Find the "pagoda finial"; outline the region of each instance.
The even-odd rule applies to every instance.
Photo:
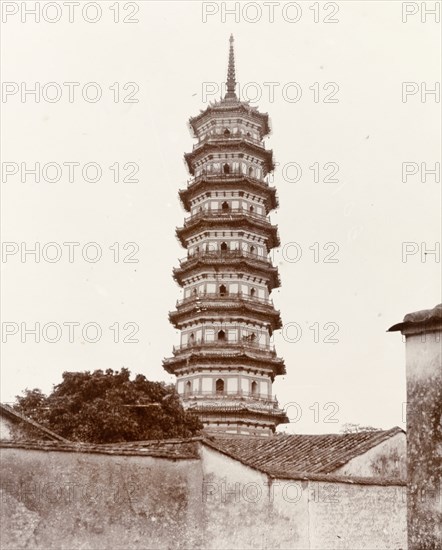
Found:
[[[230,42],[229,55],[228,69],[227,74],[227,92],[224,99],[232,99],[236,100],[237,98],[235,91],[236,86],[235,71],[234,49],[233,45],[234,41],[233,34],[231,34],[229,41]]]

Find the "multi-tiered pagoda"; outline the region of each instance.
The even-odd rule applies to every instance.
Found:
[[[263,140],[270,132],[268,116],[237,97],[233,43],[231,36],[227,80],[227,91],[223,99],[209,106],[189,122],[197,142],[185,157],[192,179],[187,188],[179,192],[182,203],[190,215],[175,233],[188,254],[174,271],[174,278],[183,289],[184,295],[169,316],[171,323],[181,331],[181,343],[173,349],[173,357],[164,360],[164,369],[177,376],[177,388],[186,409],[196,411],[208,431],[240,434],[271,435],[278,424],[289,421],[272,396],[272,384],[276,375],[285,374],[285,363],[276,354],[270,343],[272,332],[282,327],[280,315],[269,298],[271,291],[280,285],[278,271],[267,257],[270,250],[279,245],[277,227],[270,222],[267,214],[278,206],[275,188],[269,186],[266,177],[274,168],[272,151],[264,148]]]

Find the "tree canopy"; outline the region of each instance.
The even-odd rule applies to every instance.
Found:
[[[203,425],[196,416],[184,410],[173,385],[168,385],[163,382],[148,381],[144,375],[138,374],[131,380],[130,371],[124,368],[119,371],[107,370],[97,370],[93,372],[64,372],[62,382],[55,386],[51,394],[47,396],[38,389],[26,389],[21,396],[16,397],[15,409],[69,440],[82,442],[107,443],[196,436]]]
[[[360,424],[352,423],[347,423],[342,425],[341,433],[347,434],[352,433],[368,432],[377,431],[382,431],[382,428],[372,427],[374,426],[361,426]]]

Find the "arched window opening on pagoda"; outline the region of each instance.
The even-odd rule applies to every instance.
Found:
[[[197,292],[196,288],[193,288],[192,292],[192,296],[197,296]]]
[[[249,210],[252,214],[254,211],[254,206],[253,205],[249,207]]]
[[[223,173],[225,174],[229,174],[230,172],[230,165],[226,163],[225,165],[224,163],[223,169]]]
[[[255,288],[251,288],[250,291],[250,296],[253,297],[256,295],[256,290]]]
[[[185,385],[184,395],[185,394],[187,396],[191,394],[191,382],[189,381],[187,381]]]
[[[189,343],[190,345],[194,345],[195,343],[195,337],[194,333],[191,333],[189,337]]]
[[[195,254],[199,254],[200,250],[200,248],[201,247],[197,246],[195,248]]]
[[[216,388],[216,393],[219,394],[223,394],[224,392],[224,380],[222,379],[217,379],[216,382],[215,386]]]
[[[251,245],[250,248],[250,252],[251,254],[255,254],[256,253],[256,249],[255,246]]]
[[[220,330],[217,335],[218,341],[225,341],[226,339],[226,335],[224,331],[222,330]]]
[[[226,296],[228,294],[227,289],[225,285],[220,285],[219,290],[220,297],[221,296]]]
[[[230,206],[228,202],[226,201],[224,201],[221,206],[222,211],[225,212],[230,210]]]
[[[227,136],[229,136],[231,133],[229,129],[227,127],[224,131],[224,135]]]
[[[258,385],[256,381],[253,381],[251,385],[251,394],[255,396],[258,394]]]
[[[253,169],[254,168],[250,167],[248,169],[248,175],[252,177],[253,175]]]
[[[227,243],[226,242],[222,242],[220,246],[220,248],[222,252],[226,252],[228,249]]]

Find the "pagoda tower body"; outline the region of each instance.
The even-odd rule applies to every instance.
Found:
[[[183,289],[184,296],[169,315],[170,322],[181,331],[181,343],[173,349],[173,357],[164,360],[163,365],[166,371],[177,376],[177,390],[187,410],[195,411],[203,422],[206,431],[233,434],[272,435],[278,424],[289,421],[272,396],[272,386],[275,376],[285,374],[285,364],[270,345],[271,334],[282,326],[280,315],[269,298],[271,292],[280,283],[277,269],[268,258],[269,250],[280,245],[277,229],[268,218],[269,212],[278,206],[275,188],[269,186],[265,178],[274,168],[272,151],[264,148],[263,140],[270,132],[268,115],[259,113],[257,109],[238,99],[236,92],[233,40],[231,36],[227,80],[227,92],[224,99],[208,106],[206,110],[190,120],[190,125],[197,142],[190,153],[184,155],[192,179],[187,188],[179,192],[183,206],[190,214],[175,233],[188,254],[174,270],[174,278]]]

